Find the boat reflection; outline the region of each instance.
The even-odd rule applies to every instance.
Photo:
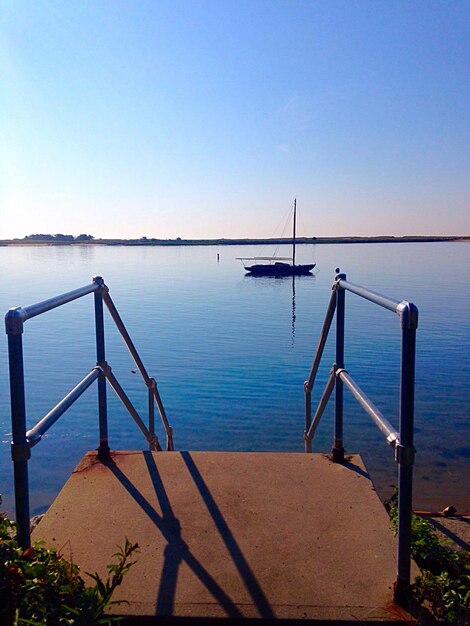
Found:
[[[273,277],[277,281],[284,281],[287,283],[290,279],[292,288],[291,295],[291,344],[293,348],[295,344],[295,334],[296,312],[296,280],[304,280],[306,277],[315,278],[316,274],[309,274],[300,277],[295,275],[287,276],[256,276],[260,283],[267,282],[271,283]],[[248,273],[244,275],[251,278],[256,275]]]

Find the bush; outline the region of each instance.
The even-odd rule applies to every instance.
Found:
[[[454,625],[463,626],[470,624],[470,554],[456,551],[442,544],[434,531],[433,526],[423,518],[412,514],[412,534],[411,547],[412,555],[422,573],[416,580],[411,589],[413,596],[420,604],[424,603],[428,604],[435,618]],[[385,504],[391,519],[393,529],[396,535],[398,518],[397,499],[396,494]]]
[[[138,551],[138,545],[130,543],[126,538],[124,547],[119,549],[113,556],[115,562],[107,566],[109,574],[105,581],[97,574],[91,575],[95,585],[88,588],[80,574],[78,566],[63,559],[55,549],[46,548],[42,542],[36,542],[33,547],[25,549],[19,547],[13,535],[16,531],[15,524],[0,513],[0,596],[2,600],[0,607],[0,624],[17,626],[21,624],[54,626],[61,624],[79,625],[108,624],[117,619],[103,614],[106,607],[116,603],[111,600],[115,588],[122,582],[122,578],[135,562],[130,560],[133,554]]]

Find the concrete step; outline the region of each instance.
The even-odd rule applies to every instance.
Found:
[[[411,617],[392,602],[392,589],[396,574],[396,541],[390,530],[388,518],[359,456],[352,456],[345,465],[333,464],[325,455],[292,453],[198,452],[162,452],[116,451],[106,463],[99,462],[94,451],[86,454],[32,535],[34,540],[42,539],[81,566],[82,571],[104,574],[117,545],[123,545],[125,537],[141,546],[137,564],[128,572],[113,598],[130,602],[112,607],[111,612],[129,616],[154,623],[206,623],[245,619],[246,623],[279,620],[295,624],[297,620],[337,622],[400,623]]]

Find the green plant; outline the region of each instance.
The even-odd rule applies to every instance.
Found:
[[[470,557],[468,553],[456,551],[442,544],[434,531],[433,526],[425,519],[413,514],[412,519],[412,534],[411,547],[412,555],[422,573],[417,578],[411,589],[413,596],[420,604],[427,603],[435,617],[450,624],[462,626],[470,624]],[[385,504],[390,516],[393,529],[396,535],[398,519],[397,497],[396,493]]]
[[[33,547],[25,549],[19,547],[14,536],[16,528],[14,523],[0,513],[0,596],[2,600],[0,607],[0,624],[19,626],[25,624],[36,626],[42,625],[53,626],[61,624],[80,625],[108,624],[119,619],[104,615],[105,608],[118,602],[111,599],[114,591],[135,561],[130,560],[138,550],[138,545],[125,540],[125,545],[113,555],[115,561],[107,566],[109,576],[104,580],[96,573],[90,575],[94,582],[93,586],[86,587],[78,566],[65,560],[53,549],[46,548],[42,542],[36,542]]]

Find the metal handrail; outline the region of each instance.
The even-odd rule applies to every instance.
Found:
[[[416,331],[418,326],[418,309],[414,304],[407,301],[397,301],[378,293],[347,281],[346,276],[337,269],[332,292],[309,377],[303,386],[306,395],[305,406],[305,424],[304,439],[306,452],[312,452],[312,441],[331,394],[335,389],[335,427],[332,455],[333,461],[341,463],[345,460],[343,442],[343,384],[347,387],[358,402],[369,415],[395,451],[395,459],[398,465],[398,498],[397,577],[394,589],[394,596],[397,601],[403,600],[410,583],[411,551],[412,478],[415,450],[413,440]],[[399,432],[393,427],[344,368],[344,358],[345,294],[346,290],[397,314],[400,318],[402,332],[400,392]],[[331,325],[336,312],[336,355],[334,364],[312,421],[311,394]]]
[[[399,434],[390,424],[380,411],[367,396],[351,377],[346,370],[342,369],[337,371],[336,373],[347,386],[358,402],[371,417],[378,428],[386,437],[386,442],[394,448],[399,442]]]
[[[103,370],[107,380],[132,417],[151,446],[151,450],[156,450],[161,451],[161,447],[158,441],[156,434],[148,429],[147,428],[122,387],[112,372],[110,367],[106,364],[103,368]]]
[[[12,425],[12,442],[11,447],[14,472],[16,518],[18,529],[18,544],[23,547],[30,547],[30,523],[28,461],[31,455],[31,448],[35,446],[52,426],[96,380],[98,386],[99,436],[98,459],[103,460],[109,458],[106,380],[113,388],[148,441],[150,450],[162,450],[155,432],[154,402],[157,405],[166,434],[167,450],[174,450],[172,433],[155,380],[149,376],[109,294],[109,290],[101,277],[96,276],[91,284],[35,304],[25,307],[14,307],[5,314],[5,326],[8,339]],[[61,401],[30,429],[26,430],[26,418],[22,336],[25,321],[91,293],[95,296],[95,325],[97,364]],[[104,301],[148,388],[149,424],[147,428],[106,362],[103,308]]]
[[[338,277],[337,283],[337,287],[347,290],[391,311],[398,313],[398,309],[401,301],[396,301],[371,290],[367,289]]]
[[[318,345],[313,362],[308,380],[304,384],[304,390],[306,394],[306,422],[305,431],[309,432],[311,424],[311,394],[322,356],[336,308],[336,293],[335,286],[334,284],[330,298]],[[324,409],[323,409],[317,419],[319,419]],[[311,452],[311,449],[307,449],[306,452]]]
[[[173,450],[173,442],[172,429],[169,424],[167,416],[158,390],[156,380],[149,376],[124,324],[109,294],[109,289],[104,286],[103,293],[103,300],[133,359],[149,391],[149,405],[153,406],[152,397],[157,405],[162,422],[165,429],[167,440],[167,450]]]
[[[322,416],[335,385],[335,372],[332,370],[322,396],[319,403],[312,422],[310,415],[308,421],[309,425],[304,434],[304,439],[306,443],[306,452],[311,452],[311,443]],[[311,405],[309,401],[308,413],[311,409]],[[306,392],[308,397],[309,397],[311,390]]]
[[[26,437],[30,448],[38,444],[42,437],[59,418],[63,414],[67,411],[82,394],[92,385],[94,381],[98,379],[102,372],[101,367],[94,367],[91,371],[78,385],[74,388],[48,413],[32,428],[26,432]]]

